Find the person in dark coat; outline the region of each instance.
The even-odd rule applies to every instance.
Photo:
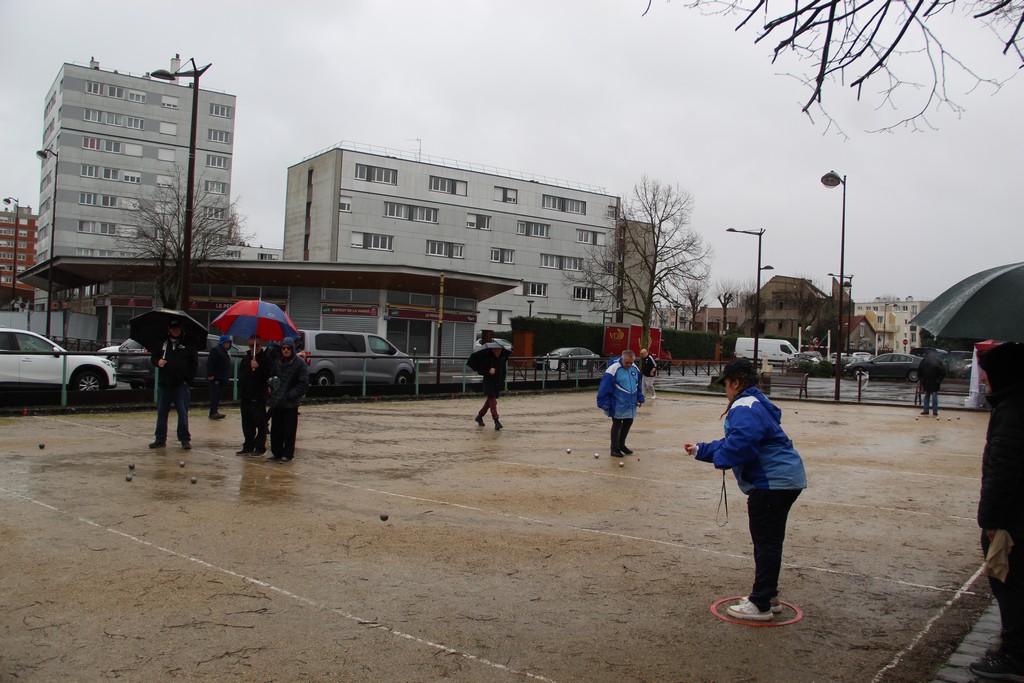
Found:
[[[228,383],[231,367],[231,359],[229,353],[232,343],[231,337],[227,335],[221,335],[217,344],[211,349],[207,358],[206,369],[207,380],[209,385],[209,419],[222,419],[226,416],[219,412],[220,399],[223,387]]]
[[[173,318],[168,321],[168,336],[158,348],[151,350],[150,362],[157,370],[158,379],[157,394],[157,416],[154,441],[148,445],[150,449],[166,447],[167,425],[170,410],[173,405],[177,415],[177,438],[185,450],[191,450],[191,440],[188,419],[188,413],[190,402],[190,386],[198,369],[198,351],[196,345],[184,337],[181,319]]]
[[[261,337],[253,335],[248,339],[250,349],[240,363],[238,375],[238,385],[242,430],[244,439],[241,449],[235,454],[244,455],[261,456],[265,454],[268,430],[267,401],[270,390],[268,382],[273,370],[273,364],[261,346]]]
[[[295,350],[295,340],[289,337],[284,339],[280,345],[281,357],[274,365],[274,376],[271,382],[272,389],[269,401],[272,424],[271,433],[271,455],[268,460],[287,463],[293,460],[295,448],[299,404],[309,387],[309,372],[305,361],[296,357]]]
[[[941,383],[945,376],[945,368],[935,352],[929,351],[919,366],[918,371],[920,388],[923,395],[923,406],[922,415],[927,415],[931,404],[932,414],[937,416],[938,410],[938,394]]]
[[[499,419],[497,406],[500,390],[504,385],[506,377],[508,355],[501,347],[490,348],[491,354],[481,354],[478,361],[472,366],[482,377],[483,391],[486,399],[474,420],[479,426],[484,427],[484,417],[489,410],[493,420],[495,430],[502,430],[503,426]]]
[[[652,400],[656,400],[656,393],[654,385],[655,377],[658,371],[657,359],[644,348],[640,350],[641,364],[641,372],[643,379],[643,392],[646,398]]]
[[[1024,343],[1004,343],[980,355],[979,363],[990,389],[988,400],[992,407],[983,454],[981,488],[977,518],[981,530],[981,545],[991,589],[998,603],[1001,620],[1000,645],[969,665],[970,671],[978,677],[1006,680],[1024,680],[1024,498],[1021,494],[1024,489]]]

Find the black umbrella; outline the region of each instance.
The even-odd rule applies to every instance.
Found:
[[[191,340],[200,350],[205,349],[207,340],[208,331],[203,325],[183,311],[170,309],[154,309],[134,317],[129,322],[130,338],[138,342],[151,351],[160,348],[168,334],[168,323],[173,319],[181,320],[182,336],[187,340]]]
[[[487,358],[493,355],[491,350],[497,348],[501,350],[500,358],[503,360],[507,359],[511,354],[509,350],[497,342],[486,342],[474,348],[466,363],[466,365],[476,372],[481,372],[487,362]]]
[[[989,339],[1024,342],[1024,299],[1021,295],[1024,290],[1024,263],[1016,263],[986,270],[966,278],[941,294],[910,322],[922,327],[937,337],[948,338]]]

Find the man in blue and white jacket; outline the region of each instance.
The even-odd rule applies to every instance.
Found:
[[[755,579],[750,595],[727,609],[728,616],[749,621],[770,621],[782,608],[778,598],[778,581],[781,568],[783,547],[789,510],[807,484],[802,459],[781,427],[781,412],[757,387],[757,371],[750,359],[739,358],[727,363],[719,380],[725,385],[729,405],[725,413],[725,438],[716,441],[684,444],[685,451],[699,460],[712,463],[719,469],[732,469],[740,488],[748,497],[749,528],[754,547]]]
[[[641,373],[634,363],[636,354],[628,349],[623,351],[620,358],[611,361],[602,377],[597,396],[597,406],[612,418],[611,437],[611,456],[620,458],[624,455],[632,455],[633,451],[626,447],[625,441],[635,417],[638,406],[644,403],[645,399],[642,388]]]

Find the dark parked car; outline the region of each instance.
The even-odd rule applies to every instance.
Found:
[[[600,360],[600,356],[587,348],[579,347],[562,347],[553,350],[544,356],[539,356],[534,359],[534,365],[536,369],[541,370],[547,365],[550,370],[563,371],[574,371],[583,370],[597,366]]]
[[[128,384],[134,389],[154,387],[154,369],[150,361],[150,354],[143,346],[134,340],[130,339],[120,345],[116,360],[118,380]],[[208,335],[208,341],[207,348],[200,351],[199,356],[199,363],[196,376],[193,382],[193,386],[207,386],[206,364],[209,353],[209,348],[218,343],[219,335]],[[237,363],[237,359],[243,357],[248,350],[248,346],[241,346],[233,344],[229,352],[233,360]]]
[[[856,375],[858,371],[866,373],[870,378],[906,379],[913,382],[918,380],[918,368],[924,358],[910,354],[894,353],[880,354],[871,360],[850,363],[844,367],[844,375],[852,376]]]

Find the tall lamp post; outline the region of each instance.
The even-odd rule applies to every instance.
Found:
[[[755,295],[754,311],[753,350],[755,367],[758,362],[758,351],[760,316],[760,304],[761,272],[767,270],[773,270],[772,265],[762,266],[761,262],[762,256],[762,237],[766,230],[762,228],[757,230],[738,230],[734,228],[728,228],[727,232],[755,235],[758,239],[757,269]]]
[[[853,274],[842,276],[842,277],[833,273],[827,275],[840,280],[840,291],[845,290],[845,295],[848,309],[853,302],[852,297],[852,284]],[[846,330],[845,338],[846,342],[845,346],[841,350],[845,352],[848,357],[850,349],[850,335],[851,333],[849,316],[843,316],[846,318],[844,326]],[[843,321],[841,317],[841,325]]]
[[[14,306],[17,295],[17,270],[18,240],[18,229],[20,222],[20,200],[12,197],[7,197],[2,200],[5,205],[14,205],[14,229],[12,259],[12,287],[11,310],[14,310]]]
[[[46,317],[45,336],[50,339],[51,327],[53,285],[53,262],[55,250],[57,198],[57,183],[59,175],[59,154],[48,147],[36,152],[36,156],[45,163],[51,156],[55,160],[54,177],[51,205],[49,251],[47,263],[47,284]]]
[[[534,303],[534,300],[527,300],[528,306],[528,317],[532,317],[532,307]]]
[[[192,70],[179,70],[174,73],[161,69],[151,72],[151,76],[159,79],[173,81],[180,77],[189,77],[193,79],[192,87],[193,91],[186,194],[183,243],[181,286],[179,308],[187,313],[190,306],[190,279],[192,240],[196,144],[196,135],[198,124],[198,111],[200,78],[213,64],[208,64],[200,69],[196,64],[194,58],[190,58]]]
[[[845,277],[844,265],[845,261],[845,229],[846,195],[847,183],[845,175],[841,176],[834,171],[830,171],[821,177],[821,183],[828,188],[833,188],[842,185],[841,241],[839,276],[841,286]],[[837,340],[837,360],[835,376],[834,399],[837,403],[840,399],[840,385],[842,373],[842,355],[840,351],[843,347],[842,337],[843,289],[840,285],[838,297],[837,324],[839,336]]]

